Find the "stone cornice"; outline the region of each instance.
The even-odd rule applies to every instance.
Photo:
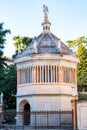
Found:
[[[72,96],[72,94],[25,94],[23,95],[16,95],[16,97],[26,97],[39,96]]]
[[[37,85],[41,86],[48,85],[46,86],[52,85],[50,86],[58,85],[71,86],[73,84],[71,83],[59,83],[61,82],[57,83],[52,83],[54,82],[50,83],[29,83],[17,85],[19,87],[27,87],[32,86],[30,87],[39,86]],[[77,85],[75,84],[74,84],[75,86]]]
[[[16,64],[18,64],[25,63],[23,64],[28,63],[32,63],[38,61],[42,61],[40,62],[47,60],[49,61],[50,59],[51,63],[53,59],[53,63],[55,60],[55,62],[60,61],[67,61],[72,62],[77,64],[78,62],[79,64],[79,60],[76,56],[72,55],[67,55],[61,54],[63,55],[59,54],[47,53],[41,54],[43,53],[39,54],[36,54],[30,55],[23,57],[18,58],[14,60],[15,65]]]

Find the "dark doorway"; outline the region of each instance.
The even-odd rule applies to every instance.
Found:
[[[30,123],[30,107],[29,103],[26,103],[24,106],[24,125],[29,125]]]

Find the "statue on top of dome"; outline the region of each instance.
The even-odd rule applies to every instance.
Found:
[[[48,13],[49,11],[47,6],[45,5],[43,5],[43,10],[45,19],[46,18],[48,18]]]

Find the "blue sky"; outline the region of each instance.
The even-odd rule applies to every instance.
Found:
[[[4,22],[4,28],[6,29],[10,29],[11,31],[11,35],[7,35],[7,39],[5,49],[4,55],[10,56],[15,53],[14,52],[13,39],[12,41],[13,36],[17,36],[18,35],[23,36],[27,36],[32,37],[37,36],[42,32],[42,28],[41,23],[42,23],[44,18],[43,11],[43,4],[47,5],[49,10],[49,21],[50,21],[52,25],[51,28],[51,32],[55,34],[58,38],[59,37],[65,44],[67,40],[71,40],[76,38],[80,36],[87,36],[87,0],[0,0],[0,23],[3,22]]]

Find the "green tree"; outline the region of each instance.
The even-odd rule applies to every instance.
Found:
[[[4,56],[3,57],[4,51],[4,50],[6,42],[6,34],[11,33],[10,30],[4,29],[3,27],[4,23],[0,23],[0,92],[3,92],[4,94],[4,108],[7,109],[15,109],[16,105],[16,98],[12,96],[16,94],[16,90],[17,78],[17,74],[16,67],[13,65],[8,66],[6,63],[7,58]]]
[[[4,71],[5,68],[4,67],[0,67],[0,93],[4,91],[4,77],[5,79],[4,74],[5,76]]]
[[[80,37],[76,39],[67,41],[68,42],[68,46],[71,48],[77,46],[75,47],[79,47],[79,45],[83,44],[85,48],[87,45],[87,37],[83,36],[81,37]]]
[[[16,50],[14,55],[13,56],[14,59],[18,53],[19,46],[20,46],[20,50],[23,51],[28,45],[32,40],[33,39],[29,37],[25,37],[15,36],[13,38],[14,42],[15,40],[14,45]]]
[[[81,90],[81,88],[84,89],[82,88],[87,88],[87,37],[86,37],[82,36],[84,37],[79,37],[79,38],[72,40],[66,42],[68,42],[68,46],[71,48],[77,47],[76,48],[76,53],[80,60],[80,64],[79,62],[77,69],[77,74],[78,86]]]
[[[14,95],[16,95],[17,80],[17,71],[15,65],[8,65],[4,70],[4,85],[3,89],[4,95],[4,108],[7,109],[15,109],[16,107],[16,99]]]
[[[4,29],[3,26],[4,23],[0,23],[0,68],[3,67],[3,66],[5,62],[3,61],[5,61],[5,57],[3,57],[5,45],[6,43],[6,34],[11,32],[9,31],[11,30]]]
[[[3,56],[4,52],[4,50],[6,42],[6,34],[10,33],[10,30],[4,29],[3,27],[4,23],[0,23],[0,92],[3,91],[4,81],[4,70],[6,65],[5,61],[6,59],[7,58]]]

